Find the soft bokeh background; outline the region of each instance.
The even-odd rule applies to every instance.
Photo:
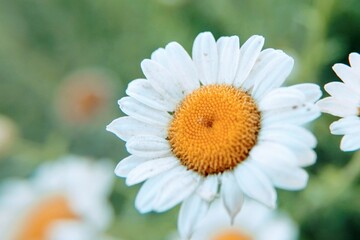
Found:
[[[347,57],[350,52],[360,52],[360,0],[271,0],[267,1],[253,0],[63,0],[0,0],[0,182],[11,177],[27,178],[40,163],[50,161],[68,153],[89,156],[96,158],[110,158],[115,163],[127,155],[124,144],[112,134],[104,131],[107,124],[122,114],[118,108],[116,101],[123,96],[128,82],[142,76],[140,65],[141,60],[150,56],[151,52],[171,41],[178,41],[190,52],[193,39],[201,31],[210,30],[217,38],[223,35],[239,35],[242,42],[255,33],[266,37],[266,47],[280,48],[295,58],[295,68],[286,84],[311,82],[321,84],[338,79],[330,67],[336,62],[348,63]],[[300,239],[357,239],[360,235],[360,187],[359,183],[360,157],[353,153],[344,153],[339,150],[340,137],[329,135],[328,126],[335,118],[324,114],[312,127],[318,139],[318,162],[307,170],[311,173],[309,185],[304,191],[294,192],[279,191],[278,205],[298,222],[301,232]],[[117,179],[111,199],[117,216],[108,234],[130,240],[147,239],[163,239],[176,228],[177,208],[162,214],[138,214],[133,204],[138,186],[127,188],[123,179]]]

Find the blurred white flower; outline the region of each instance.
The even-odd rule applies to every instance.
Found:
[[[196,230],[191,240],[270,240],[296,240],[298,235],[298,229],[295,223],[285,214],[277,211],[271,210],[264,206],[252,200],[246,199],[242,210],[235,219],[233,224],[230,224],[229,219],[223,206],[219,201],[215,202],[206,216],[204,221],[199,226]]]
[[[253,36],[240,47],[238,36],[222,37],[216,41],[211,33],[207,32],[198,35],[193,44],[192,59],[178,43],[172,42],[154,52],[150,59],[146,59],[140,64],[147,79],[137,79],[131,82],[126,91],[129,96],[122,98],[119,102],[121,110],[129,116],[118,118],[108,125],[107,129],[125,141],[127,149],[131,155],[120,162],[115,171],[118,176],[125,177],[127,185],[133,185],[145,181],[138,194],[135,203],[138,210],[143,213],[152,211],[163,212],[182,202],[179,216],[178,227],[183,238],[189,238],[198,222],[206,215],[210,203],[220,196],[230,218],[234,219],[240,211],[245,195],[271,207],[276,206],[276,192],[273,186],[289,190],[303,189],[307,183],[308,175],[301,167],[313,164],[317,158],[313,149],[317,143],[315,137],[302,126],[318,117],[321,113],[314,103],[321,97],[321,91],[316,84],[301,84],[288,87],[280,87],[292,70],[293,59],[280,50],[270,49],[262,50],[264,38],[260,36]]]
[[[113,183],[112,173],[113,165],[107,161],[92,161],[88,159],[74,156],[68,156],[57,161],[45,163],[39,167],[38,171],[28,180],[12,179],[3,183],[0,188],[0,239],[5,240],[97,240],[102,239],[102,232],[108,227],[111,222],[113,213],[112,208],[108,200]]]
[[[360,117],[359,119],[360,111],[360,54],[356,53],[350,53],[349,58],[350,66],[338,63],[332,67],[335,72],[343,82],[331,82],[325,85],[325,89],[331,96],[320,100],[317,104],[323,112],[331,114],[335,116],[341,117],[341,119],[332,123],[330,126],[331,133],[335,135],[344,135],[341,141],[340,148],[344,151],[353,151],[360,148]]]

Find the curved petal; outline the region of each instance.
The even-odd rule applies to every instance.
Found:
[[[260,163],[264,162],[268,162],[275,165],[282,165],[284,164],[292,166],[297,166],[297,162],[296,157],[289,149],[279,144],[270,142],[265,142],[258,145],[257,145],[251,150],[250,155],[253,160]]]
[[[347,65],[338,63],[333,66],[333,69],[335,72],[339,77],[349,88],[353,90],[358,94],[360,94],[360,85],[359,76],[355,70]]]
[[[219,65],[217,81],[218,84],[227,84],[232,85],[234,80],[238,65],[240,48],[239,39],[237,36],[232,36],[230,37],[222,37],[217,41],[217,45],[219,58]]]
[[[130,82],[126,90],[126,94],[127,94],[135,99],[140,102],[152,108],[163,111],[168,111],[170,112],[175,111],[176,107],[176,103],[169,101],[163,96],[154,89],[149,81],[145,79],[137,79]]]
[[[140,213],[145,213],[149,212],[153,210],[156,203],[157,197],[159,193],[163,188],[166,183],[172,179],[176,178],[184,172],[184,168],[182,167],[176,167],[166,172],[165,172],[149,179],[143,184],[138,193],[135,200],[135,205],[137,209],[138,209]]]
[[[207,213],[209,209],[209,203],[198,196],[198,195],[194,194],[184,201],[180,208],[178,220],[178,230],[183,240],[184,239],[191,239],[192,233],[193,235],[194,230],[203,219]]]
[[[216,197],[218,189],[219,182],[218,177],[217,175],[210,175],[203,178],[203,181],[197,189],[196,193],[203,199],[209,202],[210,202]]]
[[[163,96],[169,101],[176,105],[182,100],[184,96],[182,92],[180,87],[171,74],[166,68],[155,61],[146,59],[141,62],[141,67],[144,74],[151,84],[154,89]]]
[[[126,179],[126,184],[129,186],[139,183],[166,171],[167,171],[177,166],[179,166],[179,162],[177,158],[173,157],[163,157],[165,158],[161,158],[150,160],[149,160],[138,165],[129,172]]]
[[[118,136],[122,140],[126,141],[132,137],[138,135],[151,135],[166,138],[167,134],[167,132],[166,128],[162,127],[156,126],[139,121],[131,117],[125,116],[126,117],[121,117],[112,121],[106,128],[106,130],[111,132]]]
[[[292,108],[281,111],[264,111],[262,114],[262,125],[265,126],[275,124],[285,124],[283,123],[291,124],[302,125],[311,121],[319,117],[321,114],[320,110],[318,106],[312,103],[304,103],[300,106],[295,107],[297,108]]]
[[[217,79],[218,71],[218,55],[217,46],[215,40],[213,36],[210,32],[199,33],[194,42],[192,52],[193,60],[197,69],[199,75],[200,81],[203,85],[215,84]]]
[[[139,102],[133,98],[131,97],[124,97],[118,101],[119,105],[122,111],[128,115],[142,122],[158,126],[167,126],[169,122],[171,119],[171,115],[166,112],[160,111],[149,107]]]
[[[185,95],[190,93],[196,89],[200,87],[200,84],[197,71],[193,62],[191,58],[185,50],[181,45],[175,42],[171,42],[166,46],[165,51],[167,55],[169,62],[169,67],[170,71],[174,74],[174,78],[176,78],[180,85],[181,85]]]
[[[348,88],[344,83],[340,82],[330,82],[324,86],[325,90],[335,99],[340,102],[345,103],[343,104],[351,103],[351,105],[360,106],[360,96],[353,91],[353,90]]]
[[[307,147],[304,147],[300,145],[296,146],[293,146],[290,148],[297,158],[297,162],[298,166],[303,167],[311,166],[312,165],[316,162],[317,156],[315,151],[314,150]]]
[[[360,77],[360,54],[355,52],[353,52],[349,54],[349,61],[351,66],[354,70],[354,72],[355,70]]]
[[[271,181],[276,187],[288,190],[299,190],[304,188],[307,184],[308,179],[308,175],[306,171],[298,167],[282,162],[278,161],[277,163],[271,159],[267,159],[263,161],[255,161],[255,157],[253,163],[264,171]]]
[[[170,147],[168,142],[164,139],[159,137],[153,136],[142,135],[138,135],[131,138],[130,138],[126,144],[126,147],[129,152],[130,153],[140,157],[155,158],[163,156],[171,152]]]
[[[182,171],[176,178],[174,177],[164,184],[163,189],[159,193],[157,197],[156,201],[154,205],[154,210],[157,212],[162,212],[167,210],[173,207],[181,202],[188,197],[194,192],[197,187],[199,183],[199,178],[195,173],[187,171]]]
[[[262,63],[263,66],[255,68],[256,64],[250,75],[253,79],[254,85],[252,92],[252,96],[256,99],[260,100],[262,97],[275,88],[281,86],[290,73],[293,67],[294,61],[291,57],[279,50],[277,50],[276,57],[272,58],[265,66]]]
[[[293,146],[302,145],[306,146],[310,148],[314,148],[317,143],[315,136],[309,131],[304,128],[295,125],[287,124],[274,124],[272,125],[264,126],[259,134],[259,140],[277,142],[289,146]]]
[[[221,179],[222,182],[221,187],[221,195],[223,202],[225,208],[230,217],[232,223],[237,215],[240,211],[243,205],[244,201],[244,195],[236,181],[235,177],[232,172],[224,172]]]
[[[356,133],[358,134],[360,131],[360,118],[357,116],[348,116],[332,123],[330,126],[330,130],[332,134],[337,135],[345,135],[349,134]]]
[[[289,109],[298,107],[299,106],[306,101],[305,97],[303,93],[296,89],[291,89],[286,87],[284,88],[279,88],[272,91],[262,98],[260,102],[259,103],[259,109],[260,111],[271,110],[280,110],[285,108]]]
[[[264,37],[255,35],[251,37],[241,46],[239,54],[239,60],[238,67],[235,79],[233,85],[238,88],[241,87],[248,76],[259,56],[262,48],[264,44]],[[249,87],[245,89],[243,90],[246,90],[253,86],[253,85],[254,84],[250,83],[249,84],[245,84]]]
[[[353,115],[357,115],[358,111],[358,107],[354,104],[344,103],[332,97],[327,97],[320,100],[316,103],[318,107],[322,110],[320,111],[331,114],[335,116],[344,117]]]
[[[346,151],[354,151],[359,149],[360,147],[360,135],[357,133],[353,134],[350,134],[346,135],[342,138],[340,146],[341,150]]]
[[[115,172],[116,175],[120,177],[127,177],[130,171],[139,165],[147,161],[149,159],[131,155],[127,157],[120,161],[116,167]]]
[[[272,208],[276,207],[276,194],[275,190],[271,184],[270,179],[259,170],[251,164],[244,161],[235,168],[235,176],[238,183],[242,191],[248,196]]]
[[[298,90],[304,94],[306,98],[306,101],[311,102],[315,102],[320,99],[321,95],[322,97],[322,92],[320,88],[317,84],[307,83],[304,83],[300,84],[296,84],[292,86],[288,87],[289,88]]]

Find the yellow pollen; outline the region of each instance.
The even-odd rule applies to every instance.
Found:
[[[252,240],[252,237],[237,230],[229,230],[222,232],[214,237],[216,238],[211,239],[213,240]]]
[[[250,151],[257,141],[257,137],[260,127],[260,113],[253,98],[245,92],[228,85],[208,85],[200,88],[188,95],[184,99],[176,110],[172,121],[168,130],[168,138],[173,152],[184,166],[205,176],[220,173],[232,169],[247,158]]]
[[[55,222],[59,220],[71,220],[78,219],[78,216],[72,211],[66,198],[59,196],[53,196],[44,200],[34,207],[24,220],[23,227],[19,228],[19,232],[17,235],[16,240],[45,240],[47,232],[49,231],[49,227]]]

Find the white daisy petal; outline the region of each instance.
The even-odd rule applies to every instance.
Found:
[[[298,84],[288,87],[288,88],[292,89],[296,89],[304,94],[308,102],[316,102],[322,95],[322,93],[320,88],[318,85],[310,83],[301,83],[303,84]]]
[[[285,164],[291,166],[297,166],[296,156],[287,148],[286,147],[276,143],[270,142],[264,142],[256,146],[251,150],[250,155],[253,160],[260,163],[267,162],[272,163],[275,165],[280,165]]]
[[[140,213],[146,213],[152,211],[154,203],[156,199],[158,192],[164,183],[172,177],[174,177],[172,175],[167,173],[164,173],[149,179],[142,185],[136,197],[135,201],[135,205],[137,209],[138,209]],[[171,173],[174,171],[170,171]]]
[[[359,133],[360,131],[360,118],[356,116],[348,116],[332,123],[330,126],[331,133],[335,135],[344,135],[354,133]]]
[[[279,88],[272,91],[264,97],[263,97],[259,103],[259,110],[261,111],[278,109],[285,108],[289,108],[296,107],[300,105],[304,102],[305,102],[305,97],[303,93],[298,90],[294,89],[284,88]]]
[[[219,65],[217,81],[218,84],[232,84],[237,70],[240,50],[239,39],[237,36],[232,36],[230,37],[222,37],[217,41],[217,45],[219,58]]]
[[[136,135],[151,135],[166,138],[167,134],[167,132],[166,128],[162,127],[156,126],[139,121],[131,117],[126,116],[113,120],[105,129],[113,133],[123,140],[126,141],[130,138]]]
[[[194,230],[203,219],[207,213],[209,208],[209,203],[198,196],[196,195],[192,195],[182,203],[179,214],[178,226],[178,230],[183,240],[184,239],[190,239],[192,234],[193,234]]]
[[[150,160],[149,160],[138,165],[129,172],[127,176],[126,183],[129,186],[140,183],[141,182],[147,179],[155,176],[159,174],[177,166],[179,166],[179,162],[177,158],[170,156],[172,157],[167,157]]]
[[[233,83],[235,87],[241,87],[248,76],[256,61],[259,56],[259,55],[264,44],[264,37],[255,35],[251,37],[241,46],[239,56],[239,61],[238,68],[235,79]],[[249,86],[246,90],[252,86],[251,82],[250,84],[246,84]]]
[[[244,195],[237,183],[234,174],[231,172],[224,172],[221,179],[222,183],[221,191],[221,195],[223,202],[225,208],[229,215],[230,216],[231,222],[233,222],[235,218],[240,211],[244,202]]]
[[[308,175],[306,171],[298,167],[299,168],[286,168],[283,166],[273,166],[273,170],[272,168],[270,172],[270,167],[267,171],[268,175],[276,187],[288,190],[300,190],[305,188],[307,184],[308,180]]]
[[[219,183],[218,176],[216,175],[210,175],[204,178],[203,177],[203,181],[197,189],[196,192],[201,198],[209,202],[211,202],[217,195],[218,187]]]
[[[174,111],[176,107],[176,103],[174,102],[169,101],[156,91],[154,89],[149,81],[145,79],[136,79],[129,83],[129,84],[126,91],[127,94],[140,102],[152,108],[163,111],[170,111],[170,112]]]
[[[344,83],[338,82],[333,82],[326,84],[324,87],[327,92],[334,98],[338,101],[343,103],[346,105],[347,103],[351,103],[351,105],[358,106],[360,106],[360,96],[357,94],[351,89],[347,87]]]
[[[167,45],[165,49],[166,53],[167,53],[168,59],[171,64],[170,68],[175,76],[178,80],[184,90],[184,94],[188,94],[200,87],[200,83],[198,77],[197,71],[194,64],[192,60],[188,54],[182,46],[175,42],[172,42]]]
[[[293,67],[294,61],[293,59],[281,51],[277,50],[278,52],[276,57],[270,61],[263,67],[254,69],[249,76],[253,78],[254,86],[252,92],[252,96],[256,99],[260,100],[262,96],[269,92],[273,89],[280,86],[283,83],[290,73]]]
[[[312,121],[320,116],[321,114],[319,107],[311,103],[303,103],[302,105],[292,109],[285,111],[271,112],[273,111],[263,112],[262,118],[262,122],[263,126],[267,125],[284,123],[302,125],[311,121]]]
[[[218,55],[217,46],[214,38],[212,34],[208,32],[204,32],[199,34],[194,41],[192,53],[193,59],[199,75],[200,81],[203,85],[215,84],[217,79],[218,71]]]
[[[259,136],[259,140],[270,141],[281,143],[285,145],[290,146],[304,145],[310,148],[314,148],[317,143],[315,136],[310,132],[304,128],[295,125],[287,124],[273,124],[275,125],[264,126]]]
[[[131,170],[135,169],[134,168],[148,160],[147,158],[138,157],[138,156],[131,155],[127,157],[120,161],[116,167],[115,172],[116,175],[120,177],[127,177],[127,176]]]
[[[177,83],[173,78],[168,70],[164,67],[158,63],[152,60],[146,59],[141,62],[141,67],[145,76],[150,82],[153,88],[159,93],[163,96],[169,101],[176,104],[182,100],[183,96],[181,89]]]
[[[168,59],[168,57],[164,48],[160,48],[156,50],[151,54],[151,60],[153,60],[157,62],[163,66],[168,69],[170,68],[170,64],[171,64]]]
[[[130,153],[140,157],[145,157],[152,158],[161,157],[171,152],[170,147],[168,141],[162,138],[154,136],[142,135],[138,135],[129,139],[126,144],[126,147],[129,152]]]
[[[171,115],[166,112],[160,111],[149,107],[145,105],[130,97],[124,97],[118,101],[119,105],[122,111],[132,117],[140,121],[158,126],[167,126],[169,122],[171,119]]]
[[[298,166],[303,167],[305,167],[313,165],[316,161],[317,156],[315,151],[305,146],[306,147],[299,145],[295,146],[292,146],[291,149],[295,154],[297,158],[297,162]]]
[[[278,143],[283,145],[287,147],[291,152],[295,154],[296,158],[297,165],[302,167],[311,165],[315,163],[316,159],[316,154],[311,148],[315,148],[317,141],[313,134],[304,128],[298,126],[287,124],[278,124],[271,124],[264,126],[262,130],[259,135],[259,141],[267,143]],[[269,151],[273,151],[270,148]],[[284,151],[289,151],[285,149]]]
[[[354,133],[346,135],[342,138],[340,146],[341,150],[346,151],[351,151],[358,150],[360,147],[360,135],[357,133]]]
[[[189,197],[196,189],[199,183],[199,176],[191,172],[184,171],[176,177],[172,178],[168,182],[164,184],[163,189],[159,193],[157,197],[156,201],[154,205],[154,210],[157,212],[162,212],[167,210],[173,207],[181,202],[185,199]]]
[[[254,159],[252,159],[256,165],[264,171],[271,181],[276,187],[288,190],[298,190],[302,189],[306,186],[308,178],[308,174],[302,169],[298,167],[288,163],[278,158],[270,159],[259,159],[254,157]]]
[[[332,97],[327,97],[323,99],[322,99],[317,102],[317,104],[321,110],[322,111],[326,113],[329,113],[336,116],[343,117],[354,115],[358,114],[358,109],[356,105],[347,104],[339,101],[336,99]]]
[[[354,72],[355,70],[360,77],[360,54],[354,52],[349,54],[349,61],[351,66],[354,70]]]
[[[359,79],[360,77],[354,69],[344,64],[335,64],[333,67],[333,69],[336,73],[341,79],[349,88],[353,90],[358,94],[360,94],[360,83]]]
[[[276,192],[271,184],[270,179],[266,176],[259,170],[251,164],[245,161],[244,161],[235,168],[235,176],[238,183],[243,192],[248,196],[272,208],[276,207]]]
[[[176,167],[149,179],[142,185],[139,192],[136,197],[135,201],[135,205],[138,210],[142,213],[146,213],[154,210],[154,206],[158,197],[158,195],[163,189],[165,184],[166,184],[172,179],[176,178],[184,173],[184,168],[181,166]]]

